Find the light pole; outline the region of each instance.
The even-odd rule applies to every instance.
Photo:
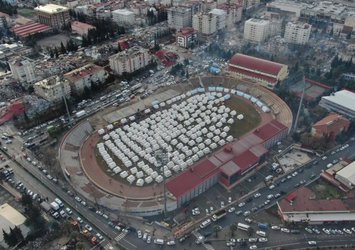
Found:
[[[164,172],[164,165],[165,167],[169,160],[169,156],[165,149],[159,149],[155,151],[155,157],[157,161],[159,168],[160,166],[160,171],[163,177],[163,181],[164,203],[164,218],[166,215],[167,210],[166,197],[166,178]]]

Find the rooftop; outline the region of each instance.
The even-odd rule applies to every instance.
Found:
[[[62,83],[62,82],[59,77],[55,76],[54,76],[47,78],[35,83],[35,84],[33,85],[38,86],[44,89],[50,89],[54,87],[56,87]]]
[[[334,113],[332,113],[330,114],[324,118],[315,123],[313,126],[330,126],[340,120],[344,120],[348,121],[348,119],[347,119],[341,115]]]
[[[252,18],[248,20],[247,19],[246,23],[254,23],[263,24],[267,24],[271,21],[268,20],[255,18]]]
[[[134,46],[130,48],[120,52],[111,56],[110,57],[111,60],[126,60],[127,57],[131,57],[139,54],[148,52],[148,50],[138,46]]]
[[[230,66],[241,67],[245,69],[250,69],[255,71],[272,75],[277,76],[284,65],[285,64],[282,64],[254,57],[242,54],[237,53],[230,59],[229,64]]]
[[[347,90],[343,90],[336,92],[329,96],[324,96],[321,98],[331,102],[332,102],[340,106],[342,106],[350,110],[355,112],[355,104],[354,106],[355,100],[355,93],[352,92]]]
[[[135,13],[131,11],[130,11],[127,9],[118,9],[111,12],[113,13],[123,15],[131,15]]]
[[[301,187],[294,192],[290,194],[279,202],[279,206],[282,212],[286,213],[299,212],[328,212],[347,211],[348,209],[346,205],[339,199],[321,200],[317,200],[314,193],[309,189],[305,187]]]
[[[18,26],[12,29],[13,32],[19,37],[26,37],[34,34],[43,32],[50,31],[52,28],[46,25],[34,22],[27,24]]]
[[[225,10],[214,8],[216,9],[212,9],[209,13],[216,15],[219,15],[217,16],[222,15],[226,15],[227,14]]]
[[[68,9],[67,7],[54,4],[47,4],[45,5],[41,5],[35,8],[36,11],[43,12],[49,14],[55,14],[67,11],[69,11],[69,7]]]
[[[233,161],[237,164],[239,168],[242,173],[246,171],[253,166],[259,162],[259,157],[249,150],[247,150],[241,154],[234,157]]]
[[[97,72],[104,70],[103,68],[94,64],[87,64],[87,65],[71,71],[65,74],[64,73],[64,78],[70,81],[74,82],[89,75],[95,74]]]
[[[276,120],[272,120],[272,121],[259,128],[257,128],[253,133],[264,141],[266,141],[273,137],[277,134],[286,129],[287,129],[287,127]]]
[[[336,175],[343,177],[343,178],[348,180],[350,182],[355,186],[355,161],[354,161],[336,173]]]
[[[95,29],[95,27],[89,24],[77,21],[73,21],[75,22],[72,22],[71,26],[73,27],[71,28],[76,27],[82,29]]]

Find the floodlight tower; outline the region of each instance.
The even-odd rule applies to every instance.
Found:
[[[302,94],[299,105],[295,121],[293,129],[293,133],[296,133],[297,131],[298,122],[302,107],[303,103],[304,96],[305,92],[305,77],[304,75],[302,81],[303,89]]]
[[[64,91],[64,84],[63,79],[60,79],[60,77],[56,77],[58,78],[55,80],[60,81],[60,82],[62,97],[64,101],[65,106],[68,118],[68,123],[70,127],[72,124],[72,120],[68,106],[66,98],[66,95]]]
[[[169,156],[166,150],[159,148],[161,149],[156,150],[155,153],[155,157],[160,168],[160,172],[162,173],[163,179],[163,183],[164,201],[164,217],[166,216],[167,208],[166,200],[167,202],[166,195],[166,178],[164,172],[164,165],[165,167],[169,160]]]

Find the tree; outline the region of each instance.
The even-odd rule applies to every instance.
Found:
[[[218,238],[218,233],[220,230],[220,229],[219,225],[215,225],[213,226],[213,230],[215,233],[215,237]]]
[[[64,42],[61,42],[60,47],[60,52],[61,54],[65,54],[67,52],[65,47],[63,43]]]
[[[16,226],[15,227],[13,230],[14,236],[16,238],[17,242],[18,243],[23,241],[24,239],[24,237],[22,233],[21,229]]]
[[[8,246],[14,246],[18,243],[17,240],[16,236],[13,229],[11,227],[10,229],[10,233],[8,234],[7,241],[5,241]]]
[[[247,231],[249,237],[254,233],[254,229],[251,227],[249,227]]]
[[[231,224],[233,225],[230,225],[230,229],[229,227],[230,231],[231,238],[235,237],[234,236],[235,231],[237,231],[237,226],[235,224]]]
[[[27,194],[23,194],[21,200],[21,204],[28,209],[32,207],[33,203],[32,205],[32,198],[31,196]]]
[[[3,230],[3,238],[6,244],[8,244],[10,246],[9,242],[11,241],[10,238],[9,234],[5,231],[4,230],[3,228],[2,232]]]

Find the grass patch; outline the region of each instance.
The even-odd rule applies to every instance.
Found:
[[[18,14],[27,18],[32,18],[36,16],[36,14],[34,10],[33,9],[23,8],[19,9],[21,8],[18,9]]]
[[[240,121],[235,118],[235,122],[231,127],[230,133],[234,138],[238,138],[243,135],[247,133],[255,128],[261,123],[261,119],[260,115],[255,108],[255,107],[236,97],[230,97],[232,98],[226,101],[225,102],[225,106],[229,107],[231,110],[235,110],[237,113],[237,115],[242,114],[244,115],[244,119]]]
[[[315,194],[317,199],[337,199],[342,197],[342,193],[339,189],[328,183],[322,180],[319,180],[311,184],[309,187]]]

